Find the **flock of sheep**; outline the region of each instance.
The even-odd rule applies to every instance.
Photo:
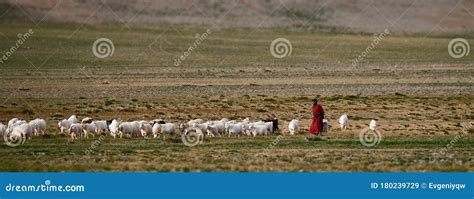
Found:
[[[157,138],[162,135],[164,139],[166,135],[186,134],[193,131],[199,134],[211,137],[228,135],[238,137],[244,135],[254,136],[263,135],[269,135],[278,130],[278,120],[274,119],[265,121],[252,122],[247,118],[241,121],[231,120],[225,118],[220,120],[212,121],[205,121],[201,119],[195,119],[177,124],[167,122],[161,119],[157,119],[149,121],[142,120],[138,121],[122,122],[115,119],[111,120],[94,120],[91,118],[87,117],[79,121],[74,114],[70,118],[62,120],[57,123],[61,133],[69,134],[72,140],[80,138],[87,138],[92,135],[110,134],[113,138],[134,137],[142,137],[146,138],[150,137]],[[296,126],[290,133],[294,134],[298,129]]]
[[[29,122],[16,118],[14,118],[9,121],[7,126],[4,126],[6,125],[0,123],[0,135],[1,135],[8,138],[16,137],[16,138],[20,137],[21,138],[30,138],[34,136],[38,136],[39,134],[43,134],[44,136],[46,129],[46,121],[43,119],[35,119]]]
[[[114,138],[133,137],[147,137],[159,138],[162,134],[164,139],[166,135],[186,134],[192,131],[198,134],[211,137],[224,135],[240,137],[245,135],[250,136],[270,135],[279,130],[278,123],[278,119],[262,120],[252,123],[248,117],[240,121],[225,119],[210,121],[205,121],[201,119],[194,119],[187,122],[182,122],[178,124],[170,123],[160,119],[150,121],[140,120],[142,121],[121,122],[115,119],[111,120],[94,120],[89,117],[83,118],[80,122],[74,114],[67,119],[64,119],[58,122],[58,127],[61,133],[69,135],[72,140],[98,135],[109,134]],[[7,139],[13,139],[13,137],[18,137],[28,139],[41,134],[44,135],[46,130],[46,121],[43,119],[36,119],[29,122],[14,118],[9,121],[7,126],[0,123],[0,135]],[[299,121],[295,119],[289,122],[288,129],[288,133],[291,135],[297,134],[299,130]],[[341,129],[346,129],[348,125],[348,116],[345,114],[339,118],[339,122]],[[323,121],[323,132],[328,132],[328,122],[325,118]],[[376,121],[372,120],[369,126],[371,130],[375,130],[376,126]]]

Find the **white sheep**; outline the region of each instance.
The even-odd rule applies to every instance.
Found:
[[[327,119],[323,119],[323,126],[322,133],[327,133],[329,130],[329,123]]]
[[[154,134],[153,133],[152,128],[153,128],[151,124],[147,122],[141,122],[139,123],[140,127],[139,126],[141,134],[141,135],[146,138],[150,135]]]
[[[206,131],[208,136],[214,137],[215,136],[220,135],[218,126],[214,124],[210,124],[208,125],[207,126]]]
[[[71,124],[69,129],[67,131],[70,135],[71,136],[71,140],[74,141],[76,139],[83,137],[83,130],[82,125],[78,123],[73,123],[75,124]]]
[[[73,123],[71,123],[71,121],[64,119],[58,122],[58,128],[59,128],[61,133],[66,133],[66,132],[70,127]]]
[[[369,125],[370,130],[375,131],[377,127],[376,120],[371,120],[370,124]]]
[[[10,135],[10,139],[12,139],[14,137],[20,137],[24,139],[31,139],[34,133],[34,126],[31,124],[26,123],[22,123],[21,125],[14,127]]]
[[[41,133],[43,135],[45,135],[46,127],[47,125],[45,120],[43,119],[36,119],[31,121],[30,120],[30,124],[34,126],[34,135],[37,136]]]
[[[229,133],[228,132],[229,128],[230,125],[238,123],[234,120],[229,120],[231,121],[228,121],[224,123],[225,127],[225,132]]]
[[[93,123],[85,123],[83,124],[82,125],[84,136],[86,138],[90,137],[89,136],[89,134],[93,135],[94,138],[97,131],[97,126]]]
[[[249,129],[251,133],[254,136],[252,137],[256,137],[258,135],[265,135],[265,136],[269,134],[267,125],[263,124],[264,125],[260,124],[251,124],[250,126],[249,124]]]
[[[180,122],[180,124],[178,126],[179,131],[181,134],[186,133],[188,128],[186,124],[182,122]]]
[[[295,119],[291,120],[288,126],[289,133],[290,135],[294,135],[298,133],[299,129],[299,121]]]
[[[275,133],[274,132],[273,126],[274,126],[272,121],[268,122],[265,122],[266,127],[267,125],[267,130],[269,134]]]
[[[220,120],[218,121],[213,121],[209,122],[208,128],[206,129],[212,128],[212,133],[215,135],[223,135],[225,132],[225,122]]]
[[[348,125],[348,118],[347,114],[343,114],[339,119],[339,125],[340,123],[341,130],[343,130],[347,129]]]
[[[16,121],[15,119],[9,127],[8,126],[5,132],[6,134],[10,134],[13,130],[15,127],[25,124],[26,124],[28,123],[24,120],[19,120],[17,119]]]
[[[226,128],[228,129],[228,133],[229,137],[233,135],[236,135],[238,137],[242,135],[243,135],[244,132],[243,123],[232,123]]]
[[[132,137],[134,136],[138,136],[140,133],[139,123],[135,121],[131,122],[124,122],[120,124],[118,130],[119,128],[119,137],[121,138],[126,134]]]
[[[176,130],[176,128],[175,124],[171,123],[162,124],[156,123],[155,123],[152,128],[153,137],[156,138],[158,138],[160,134],[163,134],[163,139],[165,139],[165,135],[167,134],[171,135],[175,134]]]
[[[107,125],[107,121],[105,120],[98,120],[100,121],[96,121],[92,122],[96,125],[97,129],[95,130],[97,131],[96,133],[100,135],[100,134],[105,133],[107,133],[109,130]]]
[[[209,124],[208,122],[200,124],[198,123],[194,123],[192,127],[191,125],[190,128],[195,130],[196,132],[202,134],[203,136],[206,131],[207,133],[207,128]],[[211,136],[213,136],[212,134]]]
[[[115,119],[114,119],[109,126],[109,129],[110,133],[113,138],[117,138],[115,137],[118,135],[119,131],[118,132],[119,126],[119,122]]]

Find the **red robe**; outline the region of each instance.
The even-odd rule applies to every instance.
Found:
[[[313,134],[318,135],[323,129],[324,110],[320,104],[319,104],[312,106],[312,111],[313,119],[309,130],[311,134]]]

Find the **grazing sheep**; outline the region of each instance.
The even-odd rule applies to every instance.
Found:
[[[119,128],[119,137],[122,138],[124,134],[126,134],[132,137],[134,136],[138,136],[140,133],[139,123],[135,121],[133,122],[124,122],[120,124],[118,130]]]
[[[34,135],[37,136],[41,133],[43,135],[45,135],[46,127],[47,125],[45,120],[43,119],[37,119],[30,121],[30,124],[33,125],[34,129]]]
[[[249,124],[249,129],[251,133],[254,136],[252,137],[256,137],[258,135],[263,135],[265,136],[269,134],[268,130],[268,126],[267,125],[257,124],[251,124],[250,126]]]
[[[58,122],[58,128],[59,128],[61,133],[66,133],[66,132],[70,127],[70,126],[75,123],[71,123],[71,121],[64,119]]]
[[[87,138],[89,137],[89,134],[92,134],[94,138],[97,131],[97,126],[93,123],[85,123],[83,124],[82,125],[83,130],[84,134],[84,137]]]
[[[204,132],[207,132],[207,128],[209,124],[208,122],[200,124],[198,123],[194,123],[192,127],[191,125],[190,128],[195,130],[198,133],[204,135]],[[207,135],[209,136],[213,136],[213,134],[211,135]]]
[[[271,132],[273,133],[279,130],[278,121],[278,119],[276,118],[272,119],[267,119],[262,121],[267,122],[271,122],[273,126],[272,125],[272,130]]]
[[[173,135],[175,134],[176,127],[173,123],[159,124],[157,123],[153,125],[152,130],[153,136],[154,138],[158,138],[159,136],[159,134],[163,134],[163,139],[165,139],[165,136],[166,134]]]
[[[67,130],[69,133],[71,137],[72,142],[73,141],[82,137],[83,137],[83,130],[82,125],[78,123],[73,123],[75,124],[71,124],[69,129]]]
[[[215,136],[220,135],[218,126],[214,124],[210,124],[208,125],[207,126],[206,131],[208,136],[214,137]]]
[[[233,135],[237,135],[235,136],[240,137],[242,134],[243,136],[244,131],[243,127],[243,123],[238,123],[234,124],[232,123],[227,127],[228,131],[228,136],[231,137]]]
[[[339,125],[340,123],[341,130],[343,130],[347,129],[348,125],[348,118],[347,114],[343,114],[339,119]]]
[[[150,135],[150,137],[153,133],[152,128],[153,128],[151,124],[146,122],[142,122],[138,125],[140,125],[140,131],[142,136],[146,138]]]
[[[207,127],[208,135],[209,133],[209,129],[213,135],[223,135],[225,132],[225,122],[223,121],[212,121],[208,123]]]
[[[108,127],[107,122],[106,120],[98,120],[100,121],[96,121],[92,122],[96,125],[97,129],[96,130],[99,135],[103,133],[107,133],[109,131]]]
[[[290,135],[294,135],[298,133],[299,129],[299,121],[295,119],[291,120],[288,126],[289,133]]]
[[[34,125],[27,123],[22,123],[21,125],[14,127],[10,135],[10,139],[12,139],[12,137],[20,137],[24,139],[31,139],[34,134]]]
[[[270,122],[265,122],[266,127],[267,125],[267,130],[269,134],[273,134],[275,132],[274,128],[274,124],[271,120]]]
[[[9,127],[8,126],[5,132],[6,134],[10,134],[13,130],[15,127],[25,124],[26,124],[28,123],[24,120],[16,120],[13,122],[12,123]]]
[[[323,126],[322,133],[327,133],[329,130],[329,124],[327,119],[323,119]]]
[[[230,125],[238,123],[234,120],[230,120],[224,123],[224,128],[225,128],[224,132],[227,133],[229,132],[229,129]]]
[[[109,127],[110,134],[111,134],[113,138],[117,138],[115,137],[117,136],[119,132],[118,133],[119,123],[115,118],[110,124]]]
[[[375,131],[377,127],[376,120],[371,120],[370,124],[369,125],[370,130]]]
[[[187,128],[186,124],[182,122],[180,122],[180,124],[178,126],[179,132],[182,134],[186,132]]]

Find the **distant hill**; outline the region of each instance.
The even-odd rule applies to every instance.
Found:
[[[387,28],[393,32],[414,33],[431,33],[444,34],[470,32],[474,31],[474,1],[470,0],[463,1],[451,0],[313,0],[239,0],[235,1],[201,0],[90,0],[0,0],[0,19],[11,19],[30,20],[36,23],[41,21],[54,22],[68,22],[94,24],[105,23],[118,23],[129,26],[152,25],[181,25],[229,27],[298,28],[313,30],[318,29],[328,30],[335,29],[343,31],[370,32],[379,32]]]

